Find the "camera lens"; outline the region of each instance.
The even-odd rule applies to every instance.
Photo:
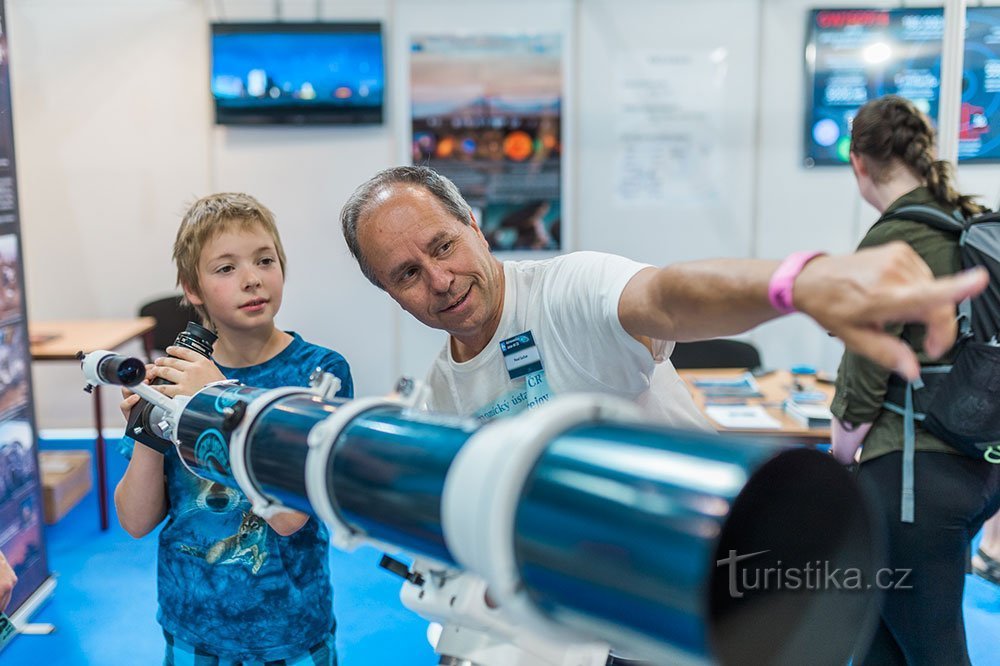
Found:
[[[208,329],[192,321],[187,324],[186,329],[177,336],[175,340],[176,345],[190,349],[199,353],[207,358],[211,358],[214,344],[217,339],[217,335]]]
[[[127,425],[127,431],[133,434],[135,439],[162,453],[170,449],[171,442],[163,438],[157,430],[155,424],[156,419],[152,415],[153,405],[143,400],[130,413]],[[194,351],[210,360],[217,334],[193,321],[187,323],[185,330],[179,333],[174,340],[174,345]],[[158,377],[152,381],[152,385],[170,384],[169,380]]]
[[[140,359],[120,355],[110,355],[101,360],[97,373],[106,381],[124,386],[134,386],[142,382],[145,377],[145,367]]]

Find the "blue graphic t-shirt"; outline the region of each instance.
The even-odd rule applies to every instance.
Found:
[[[328,532],[316,518],[310,518],[300,530],[283,538],[251,511],[251,506],[243,492],[194,476],[181,464],[175,449],[169,449],[164,461],[169,505],[167,519],[159,536],[158,577],[159,622],[169,634],[229,661],[274,661],[300,654],[324,640],[334,627],[328,557]],[[254,387],[308,386],[308,377],[318,366],[341,379],[340,397],[353,398],[353,386],[348,363],[339,353],[305,342],[299,335],[289,331],[294,340],[275,357],[259,365],[242,368],[219,367],[226,377]],[[126,438],[122,445],[123,453],[130,458],[134,442]]]

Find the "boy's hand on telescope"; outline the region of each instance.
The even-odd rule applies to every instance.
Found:
[[[127,421],[131,410],[139,401],[140,397],[127,389],[122,388],[123,401],[120,404],[120,409],[126,421]]]
[[[140,397],[127,388],[123,387],[121,391],[123,399],[119,406],[124,418],[127,422],[132,408],[140,401]],[[155,375],[153,374],[155,367],[153,364],[146,364],[146,376],[144,383],[148,384]]]
[[[155,375],[172,383],[156,385],[156,389],[169,397],[180,395],[192,395],[209,383],[226,379],[213,361],[192,350],[178,346],[169,346],[166,351],[171,355],[156,359],[154,371]]]

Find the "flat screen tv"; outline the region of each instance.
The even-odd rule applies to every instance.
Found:
[[[216,23],[211,26],[211,85],[217,124],[379,124],[383,122],[384,70],[381,24],[377,23],[315,23]]]
[[[865,102],[886,94],[898,94],[909,99],[936,121],[940,94],[941,61],[944,20],[942,8],[919,8],[865,9],[818,9],[810,13],[806,47],[807,97],[805,128],[805,162],[806,166],[844,164],[848,162],[851,123],[857,111]],[[964,162],[1000,162],[1000,6],[967,8],[958,158]]]

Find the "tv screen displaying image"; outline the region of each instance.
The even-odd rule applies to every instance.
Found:
[[[212,25],[211,89],[215,105],[216,122],[221,124],[382,124],[385,83],[381,26],[377,23],[217,23]]]
[[[940,94],[941,60],[944,20],[942,8],[895,8],[891,9],[845,9],[813,10],[810,15],[806,52],[807,78],[807,109],[805,127],[805,162],[806,166],[848,164],[851,123],[859,108],[868,101],[886,94],[898,94],[909,99],[936,121]],[[966,17],[966,43],[964,56],[959,143],[959,159],[964,162],[1000,162],[1000,73],[1000,7],[968,7]]]

